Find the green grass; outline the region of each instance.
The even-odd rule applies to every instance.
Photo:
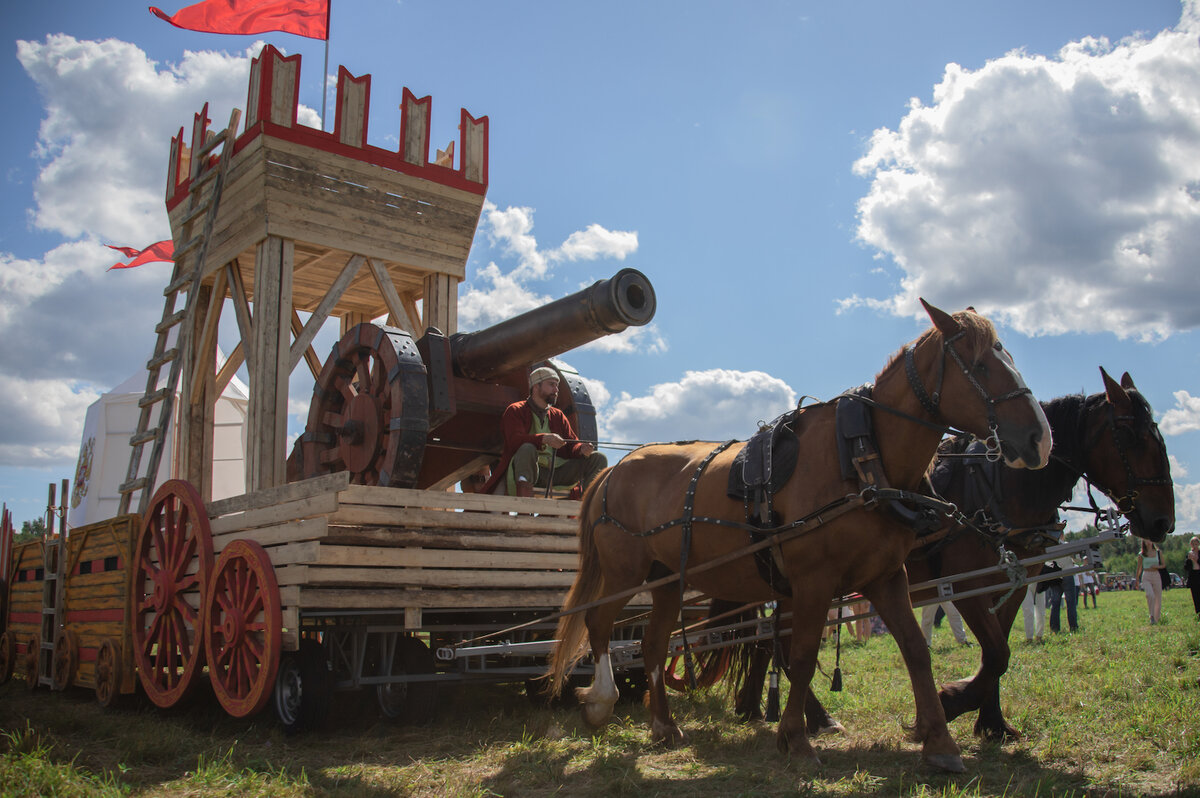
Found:
[[[1025,735],[1017,742],[999,746],[973,738],[973,717],[959,718],[950,727],[963,750],[967,772],[952,776],[922,766],[917,745],[906,741],[902,726],[913,718],[911,691],[894,642],[885,636],[843,646],[844,691],[828,693],[828,678],[818,674],[815,688],[850,734],[816,741],[824,766],[812,768],[777,754],[773,724],[739,724],[724,694],[672,695],[673,707],[688,741],[673,751],[649,744],[645,709],[638,703],[619,703],[612,725],[595,735],[580,724],[577,710],[536,708],[516,686],[479,686],[444,695],[440,718],[429,728],[411,728],[379,722],[370,702],[352,696],[340,701],[330,727],[317,735],[284,737],[268,713],[244,722],[226,717],[209,696],[167,713],[139,702],[111,712],[100,709],[86,691],[29,694],[15,681],[0,688],[0,795],[489,796],[892,796],[1045,796],[1200,795],[1200,630],[1186,590],[1171,590],[1164,596],[1164,624],[1148,626],[1141,593],[1103,593],[1099,609],[1080,609],[1081,634],[1050,635],[1040,644],[1025,644],[1019,621],[1013,635],[1013,658],[1001,689],[1006,715]],[[934,638],[934,668],[938,680],[961,678],[975,671],[979,648],[959,648],[943,627]],[[824,669],[832,671],[832,650],[822,655]]]

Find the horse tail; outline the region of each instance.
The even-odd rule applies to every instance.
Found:
[[[546,677],[549,681],[547,692],[552,698],[560,694],[567,676],[586,653],[587,631],[584,611],[572,611],[599,598],[603,587],[603,580],[595,540],[593,507],[599,500],[598,496],[612,469],[608,467],[595,479],[583,497],[579,516],[578,565],[575,580],[564,601],[563,616],[559,618],[555,635],[556,643],[550,654]]]

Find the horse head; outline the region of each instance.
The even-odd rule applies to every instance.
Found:
[[[1157,542],[1161,541],[1175,528],[1175,502],[1169,462],[1164,441],[1154,420],[1150,405],[1137,389],[1126,371],[1119,384],[1100,368],[1105,388],[1104,401],[1096,404],[1088,415],[1085,451],[1087,475],[1116,503],[1119,511],[1128,519],[1132,534]]]
[[[927,353],[925,369],[934,371],[932,396],[923,388],[928,378],[917,365],[915,353],[908,370],[910,383],[925,408],[949,424],[969,432],[982,439],[1012,467],[1038,469],[1048,464],[1052,442],[1051,433],[1046,416],[1016,368],[1011,357],[997,338],[992,322],[970,309],[951,315],[920,299],[935,327],[916,342],[913,351],[924,349]]]

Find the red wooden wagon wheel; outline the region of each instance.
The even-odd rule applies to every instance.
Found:
[[[350,471],[355,484],[403,487],[415,487],[423,458],[429,424],[425,365],[411,338],[404,332],[367,323],[354,326],[336,345],[316,381],[305,433],[300,437],[304,478],[340,471]]]
[[[24,658],[24,669],[27,687],[31,692],[39,686],[40,678],[40,653],[41,643],[37,636],[30,636],[27,640],[26,652]]]
[[[117,702],[120,694],[120,685],[122,670],[121,658],[119,645],[112,638],[107,638],[102,641],[97,654],[94,679],[96,697],[101,707],[110,708]]]
[[[0,637],[0,684],[7,683],[10,679],[14,670],[15,662],[15,641],[12,633],[6,631]]]
[[[694,664],[699,667],[696,676],[696,689],[704,689],[712,686],[724,676],[732,661],[732,648],[723,648],[704,651],[693,654]],[[667,663],[664,675],[664,682],[666,686],[679,692],[687,692],[690,688],[682,655],[671,658]]]
[[[212,687],[223,708],[233,717],[245,717],[260,711],[271,697],[280,661],[282,622],[279,589],[269,556],[262,546],[252,541],[240,539],[232,542],[223,550],[212,577],[204,617],[205,643]]]
[[[52,689],[56,691],[63,691],[73,683],[78,660],[78,648],[76,635],[72,631],[63,629],[59,632],[54,645],[53,656],[54,660]]]
[[[203,661],[203,647],[201,617],[213,562],[212,537],[203,501],[192,485],[183,480],[169,480],[158,489],[144,518],[134,553],[135,568],[133,578],[134,621],[132,630],[134,659],[142,686],[153,703],[164,708],[174,706],[191,687]]]

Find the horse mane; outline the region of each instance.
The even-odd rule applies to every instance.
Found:
[[[971,310],[963,310],[951,314],[966,332],[966,337],[972,344],[969,362],[978,361],[997,341],[997,333],[991,321]],[[933,337],[940,344],[943,335],[935,326],[931,326],[918,337],[910,346],[914,349]],[[904,350],[902,349],[892,355],[876,376],[876,382],[902,359]]]

